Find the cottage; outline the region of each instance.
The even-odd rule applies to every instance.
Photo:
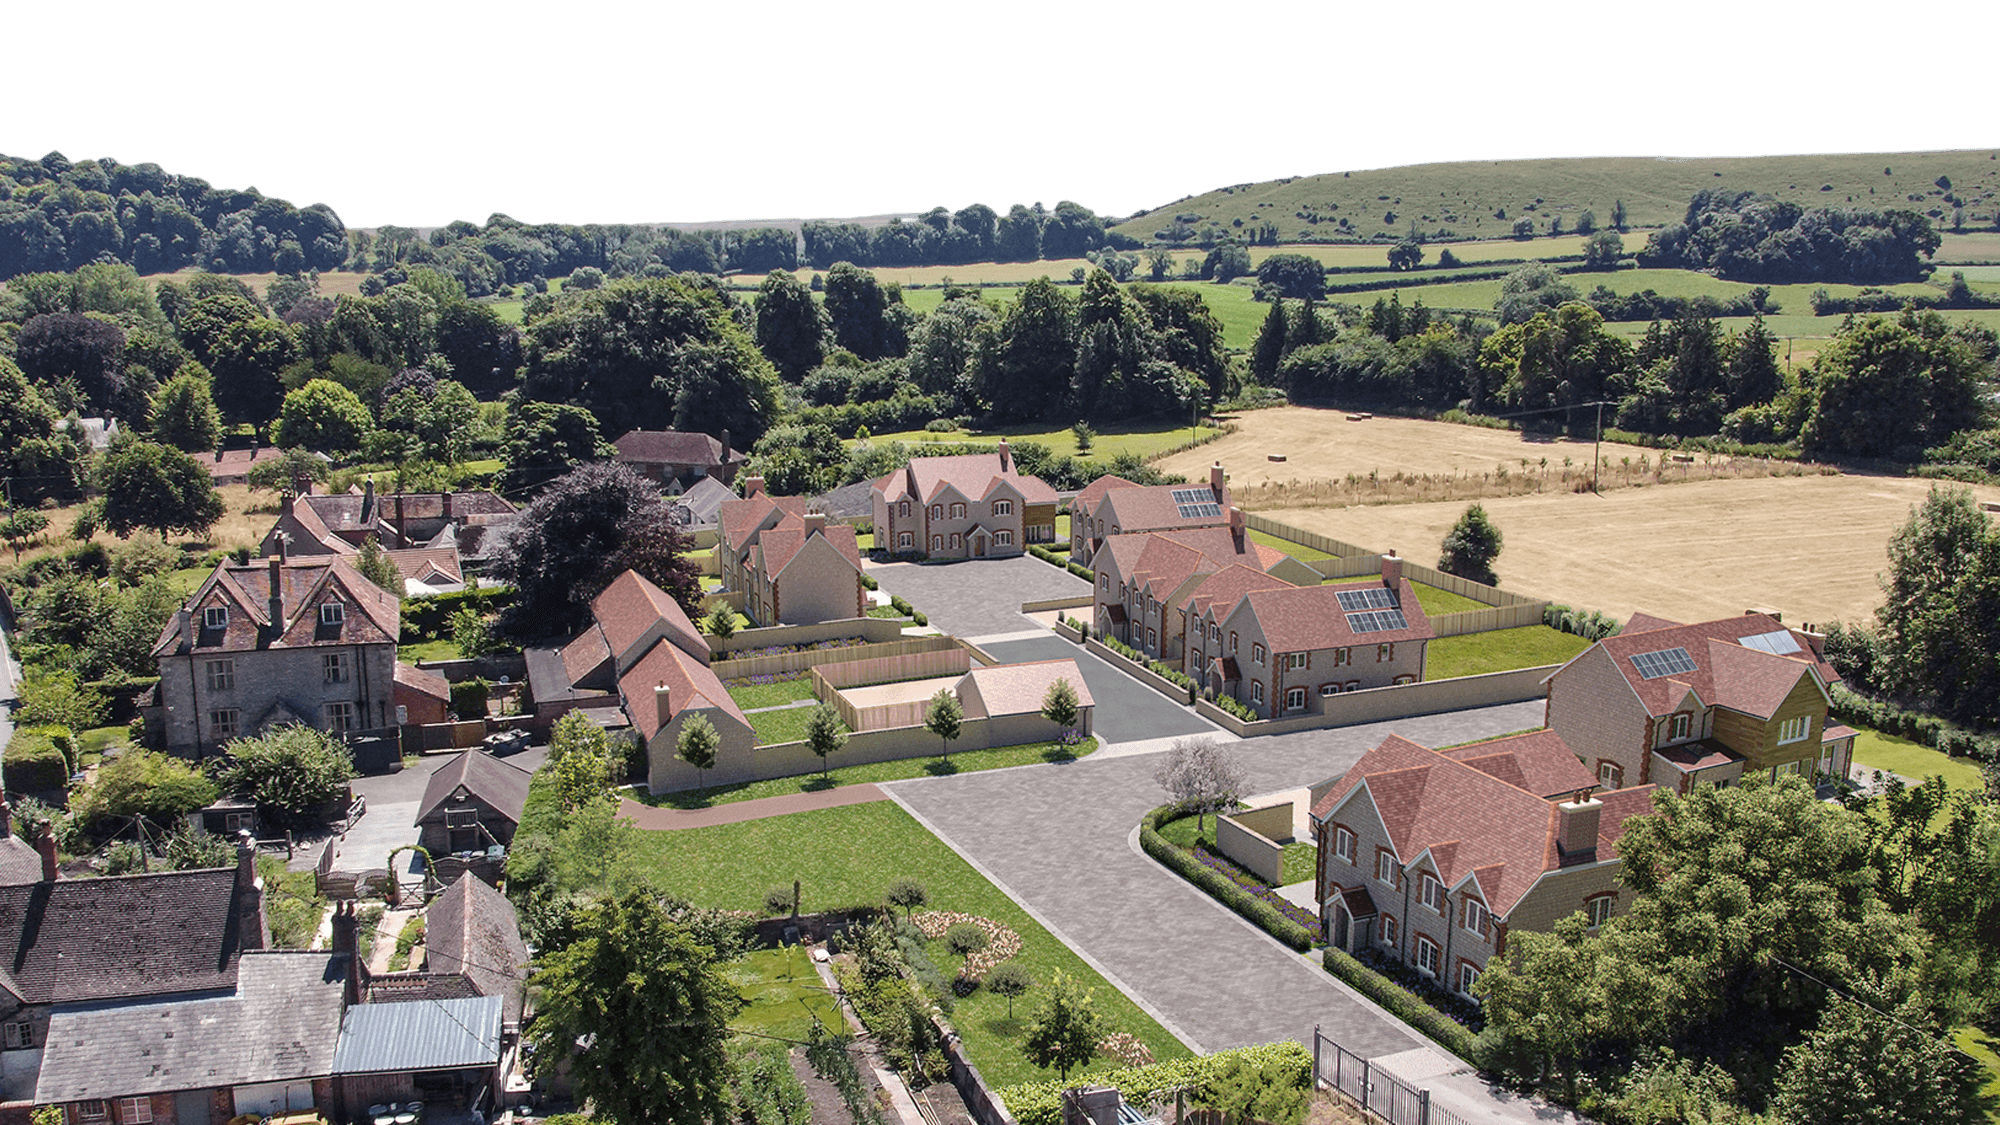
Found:
[[[1187,609],[1197,587],[1212,574],[1235,567],[1270,576],[1270,589],[1319,584],[1321,575],[1274,547],[1254,543],[1246,534],[1241,510],[1231,509],[1229,526],[1166,532],[1137,532],[1109,536],[1093,558],[1096,632],[1116,638],[1153,657],[1180,664],[1187,645]]]
[[[428,782],[414,822],[419,831],[419,843],[434,856],[484,851],[510,844],[523,813],[528,792],[529,773],[480,749],[461,751],[432,774]]]
[[[875,481],[870,490],[877,545],[902,557],[958,559],[1013,556],[1024,553],[1027,544],[1054,542],[1057,497],[1053,489],[1038,478],[1017,473],[1008,441],[1002,440],[996,453],[912,458],[907,465]]]
[[[719,440],[706,434],[668,430],[664,431],[631,430],[613,441],[618,462],[629,466],[667,491],[678,494],[706,479],[715,480],[726,486],[733,484],[736,473],[747,460],[745,452],[731,448],[729,431],[724,429]]]
[[[261,542],[264,555],[353,556],[371,538],[391,554],[405,580],[419,585],[412,593],[435,593],[463,583],[466,571],[479,572],[518,524],[519,512],[515,506],[491,491],[377,494],[371,477],[362,487],[345,494],[288,494],[281,502],[280,516]]]
[[[855,528],[844,524],[830,524],[823,512],[810,510],[804,497],[767,497],[758,477],[747,478],[748,498],[725,502],[717,512],[721,531],[715,548],[718,570],[725,588],[743,593],[743,612],[759,625],[807,624],[865,616],[867,595]]]

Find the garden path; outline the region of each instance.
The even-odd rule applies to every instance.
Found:
[[[621,797],[619,815],[631,818],[638,828],[648,830],[701,828],[738,823],[801,812],[866,803],[886,799],[888,795],[874,784],[856,784],[815,792],[792,794],[727,803],[703,809],[678,809],[649,806]]]

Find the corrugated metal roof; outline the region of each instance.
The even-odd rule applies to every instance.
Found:
[[[347,1008],[332,1068],[334,1075],[449,1069],[495,1065],[499,1061],[502,1024],[502,997],[361,1004]]]

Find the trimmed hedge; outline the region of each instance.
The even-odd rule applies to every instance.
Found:
[[[481,677],[450,684],[450,709],[463,720],[485,718],[490,692],[490,684]]]
[[[1323,951],[1322,963],[1325,970],[1357,990],[1397,1018],[1429,1036],[1452,1052],[1476,1065],[1481,1065],[1478,1037],[1474,1032],[1433,1007],[1412,992],[1338,948],[1329,947]]]
[[[1310,930],[1282,914],[1278,910],[1201,863],[1188,853],[1165,839],[1158,831],[1159,825],[1180,815],[1179,805],[1167,805],[1154,809],[1142,820],[1140,838],[1143,851],[1195,886],[1285,944],[1301,952],[1309,951],[1318,939]]]
[[[1858,693],[1842,684],[1833,684],[1830,691],[1833,717],[1844,723],[1857,723],[1891,735],[1901,736],[1954,757],[1962,757],[1981,762],[2000,760],[2000,735],[1968,729],[1942,718]]]
[[[1204,1085],[1238,1058],[1266,1073],[1288,1073],[1294,1087],[1304,1090],[1312,1080],[1312,1056],[1304,1045],[1296,1041],[1283,1041],[1221,1051],[1210,1055],[1178,1059],[1088,1075],[1091,1084],[1113,1086],[1132,1104],[1144,1106],[1177,1089]],[[1076,1083],[1054,1080],[1014,1085],[997,1092],[1019,1125],[1060,1125],[1062,1118],[1061,1096],[1065,1087]]]
[[[1073,574],[1089,582],[1095,583],[1096,575],[1088,566],[1072,561],[1064,554],[1035,545],[1030,545],[1027,550],[1029,554],[1050,564],[1063,567]]]
[[[1218,694],[1212,701],[1217,707],[1239,719],[1246,722],[1253,722],[1262,721],[1252,708],[1248,705],[1227,694]]]
[[[59,791],[65,790],[72,772],[65,749],[56,742],[58,736],[67,743],[70,733],[60,727],[36,727],[17,730],[4,748],[4,785],[7,790],[19,793]]]

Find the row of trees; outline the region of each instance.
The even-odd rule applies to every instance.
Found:
[[[1642,267],[1708,270],[1731,279],[1777,282],[1832,281],[1866,283],[1917,280],[1929,272],[1925,262],[1942,242],[1928,217],[1913,210],[1873,210],[1850,208],[1809,208],[1762,193],[1717,189],[1700,191],[1691,199],[1683,220],[1652,234],[1638,258]]]
[[[803,226],[804,261],[821,270],[843,260],[865,266],[908,266],[1076,258],[1105,247],[1127,250],[1140,248],[1137,240],[1107,233],[1105,218],[1067,199],[1048,211],[1039,201],[1031,206],[1014,204],[1004,216],[984,204],[975,203],[954,213],[938,206],[909,223],[897,218],[873,228],[854,223],[807,222]]]
[[[755,273],[798,267],[798,237],[785,228],[753,228],[722,231],[686,231],[671,227],[631,224],[526,224],[497,212],[482,226],[460,219],[423,236],[411,228],[393,226],[351,233],[348,267],[393,279],[416,267],[429,267],[451,276],[474,297],[489,295],[509,286],[544,288],[547,279],[593,269],[611,277],[660,277],[681,271],[715,275],[730,271]]]

